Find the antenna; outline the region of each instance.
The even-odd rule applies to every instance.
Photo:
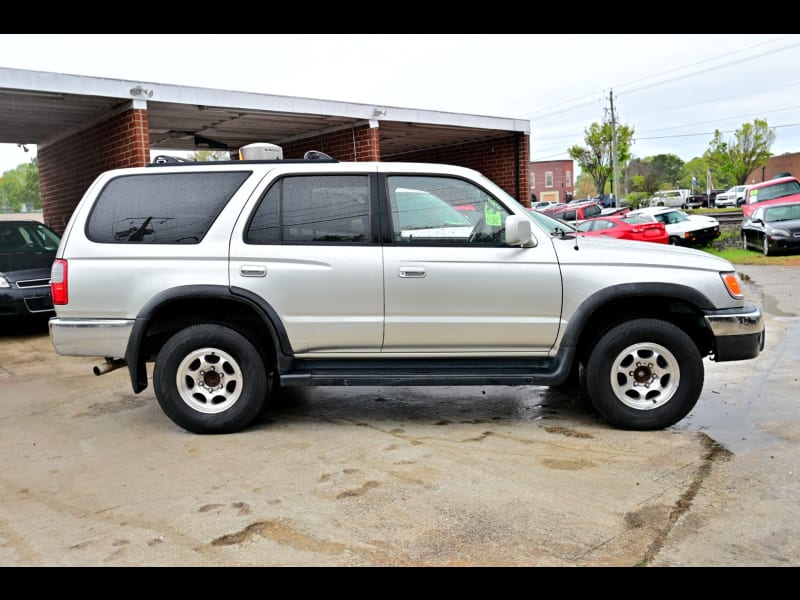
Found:
[[[574,220],[575,234],[575,239],[574,250],[579,250],[578,241],[579,234],[578,227],[577,210],[576,208]]]

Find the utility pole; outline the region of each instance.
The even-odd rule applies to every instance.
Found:
[[[614,198],[614,207],[619,207],[618,190],[618,172],[617,149],[617,140],[615,116],[613,101],[613,90],[609,93],[611,118],[612,142],[612,157],[613,179],[612,193]]]

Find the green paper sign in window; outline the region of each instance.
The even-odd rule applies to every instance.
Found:
[[[484,208],[484,219],[486,224],[490,226],[502,227],[502,212],[499,206],[491,199],[487,199]]]

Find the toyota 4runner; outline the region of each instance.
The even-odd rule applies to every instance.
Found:
[[[249,160],[243,148],[242,161],[178,162],[159,157],[151,166],[107,171],[91,184],[67,224],[50,276],[56,315],[48,322],[52,345],[60,355],[97,356],[96,376],[126,366],[135,394],[152,385],[161,408],[174,423],[194,433],[229,433],[249,427],[279,387],[327,385],[545,385],[576,389],[614,427],[638,430],[662,429],[684,418],[695,407],[704,383],[704,360],[735,361],[756,358],[765,345],[761,308],[745,300],[738,275],[731,263],[696,249],[585,237],[565,231],[560,221],[530,212],[489,179],[470,169],[448,165],[383,162],[339,162],[318,152],[300,160]]]

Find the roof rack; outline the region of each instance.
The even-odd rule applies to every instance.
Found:
[[[157,155],[149,166],[203,165],[214,164],[249,164],[272,163],[300,163],[309,162],[338,163],[338,160],[321,151],[315,150],[306,151],[302,159],[283,159],[282,147],[266,143],[254,143],[242,147],[239,152],[240,159],[205,161],[198,161],[176,156],[164,155]]]

